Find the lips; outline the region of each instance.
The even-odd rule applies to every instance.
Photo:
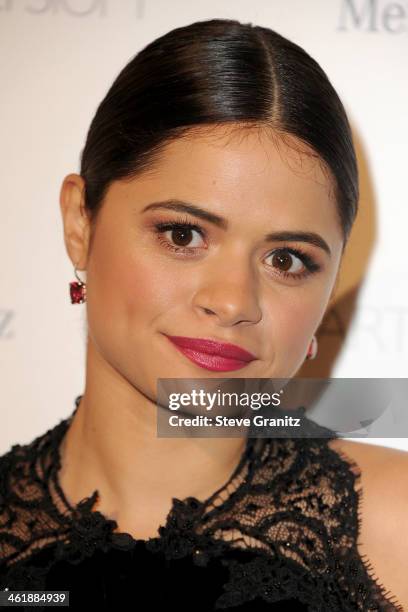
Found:
[[[207,369],[215,371],[225,371],[238,369],[243,367],[256,358],[253,354],[238,346],[228,343],[221,343],[214,340],[199,338],[194,338],[179,336],[166,336],[178,349],[192,361]]]

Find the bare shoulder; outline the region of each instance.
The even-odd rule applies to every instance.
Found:
[[[402,605],[403,609],[408,611],[408,582],[406,578],[408,565],[408,452],[375,444],[341,439],[337,439],[329,441],[329,446],[356,464],[361,475],[357,482],[357,489],[361,489],[359,512],[361,524],[357,545],[360,553],[368,564],[370,574]]]

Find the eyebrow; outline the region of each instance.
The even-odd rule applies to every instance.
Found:
[[[187,213],[213,224],[218,227],[224,230],[228,230],[228,221],[224,218],[218,215],[196,205],[176,199],[168,199],[168,200],[150,203],[142,209],[141,214],[149,210],[164,209]],[[318,247],[325,251],[331,257],[331,251],[326,241],[318,234],[314,232],[296,231],[277,231],[271,232],[265,235],[264,240],[268,242],[276,241],[289,242],[306,242]]]

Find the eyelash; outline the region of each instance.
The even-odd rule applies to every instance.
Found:
[[[196,230],[204,239],[206,236],[206,232],[201,226],[191,222],[188,218],[175,221],[165,221],[154,224],[154,228],[161,244],[172,252],[177,253],[191,253],[200,249],[197,247],[181,247],[175,246],[165,239],[162,238],[162,234],[167,231],[185,229]],[[279,247],[271,252],[268,256],[278,253],[289,253],[294,255],[300,259],[307,270],[299,273],[289,273],[285,271],[278,272],[279,275],[293,280],[299,280],[319,271],[321,267],[314,259],[300,248],[284,247]]]

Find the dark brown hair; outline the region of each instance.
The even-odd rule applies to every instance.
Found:
[[[164,147],[174,139],[181,137],[188,131],[205,126],[233,123],[240,129],[250,126],[270,128],[276,132],[294,136],[306,143],[329,170],[333,179],[335,199],[345,246],[357,211],[359,193],[357,164],[350,126],[341,100],[320,65],[299,46],[271,29],[229,19],[212,19],[173,29],[149,44],[133,57],[116,78],[99,106],[91,123],[81,158],[80,174],[85,180],[84,202],[93,221],[96,217],[110,183],[120,179],[131,178],[152,168]]]

